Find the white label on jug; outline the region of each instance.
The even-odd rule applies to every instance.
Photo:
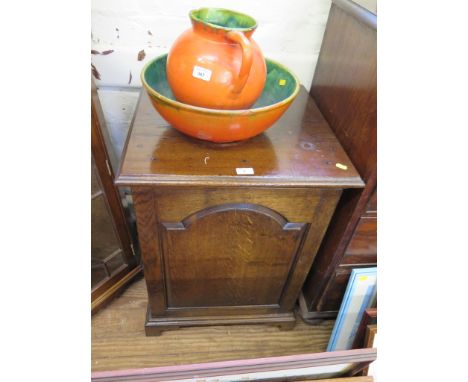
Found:
[[[211,75],[212,75],[212,71],[203,67],[195,66],[193,68],[193,74],[192,72],[193,77],[201,79],[205,81],[210,81]]]
[[[254,173],[254,172],[253,168],[236,168],[236,171],[237,175],[253,175]]]

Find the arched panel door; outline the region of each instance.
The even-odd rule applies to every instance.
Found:
[[[168,308],[208,307],[221,306],[261,306],[279,307],[281,296],[306,230],[307,224],[290,222],[273,210],[257,204],[234,203],[214,206],[199,211],[187,217],[180,222],[161,222],[162,251]]]

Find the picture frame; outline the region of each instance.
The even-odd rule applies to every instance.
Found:
[[[367,326],[366,334],[364,343],[364,347],[367,348],[372,348],[374,343],[375,338],[377,333],[377,324],[372,324]]]
[[[367,327],[368,325],[377,324],[377,308],[370,308],[365,310],[361,321],[355,336],[354,341],[352,347],[354,349],[361,348],[365,347],[364,342],[366,334]]]
[[[373,348],[373,347],[376,342],[377,328],[377,324],[372,324],[367,326],[366,331],[364,343],[364,347],[367,348]],[[375,374],[375,367],[373,367],[371,371],[371,366],[366,366],[360,373],[360,375],[365,376],[367,376],[370,371],[373,374]]]
[[[179,365],[151,368],[133,369],[97,372],[92,373],[92,382],[129,381],[149,382],[160,381],[173,381],[177,382],[202,381],[232,382],[249,380],[254,381],[315,380],[355,376],[376,359],[376,349],[353,349],[351,350],[262,358],[215,362],[209,363]]]
[[[377,285],[377,267],[370,268],[361,268],[353,269],[348,283],[338,315],[328,344],[327,351],[344,350],[351,349],[362,318],[365,310],[373,305],[376,297]]]

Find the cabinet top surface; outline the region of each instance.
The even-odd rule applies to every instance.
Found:
[[[302,86],[299,95],[283,116],[270,128],[260,135],[245,141],[226,144],[219,144],[197,140],[184,135],[173,128],[160,116],[152,106],[146,93],[141,94],[133,124],[128,136],[116,184],[121,185],[207,185],[219,186],[242,185],[312,186],[341,188],[362,187],[363,183],[358,173],[307,91]]]

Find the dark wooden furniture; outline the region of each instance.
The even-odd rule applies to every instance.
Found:
[[[376,117],[377,100],[376,91],[376,15],[350,1],[344,0],[334,0],[331,9],[313,82],[310,93],[366,184],[364,189],[345,190],[335,212],[299,299],[301,316],[310,322],[317,319],[334,317],[339,309],[352,268],[376,266],[377,260],[376,232],[377,210],[376,138],[377,134]]]
[[[215,144],[186,137],[168,125],[152,107],[146,94],[142,94],[125,147],[117,184],[131,187],[135,208],[149,301],[146,323],[146,335],[159,335],[161,331],[182,326],[267,323],[290,329],[295,324],[294,307],[301,288],[343,189],[363,186],[362,180],[320,113],[312,99],[302,87],[300,94],[286,114],[267,132],[247,141],[230,144]]]
[[[114,184],[114,176],[113,169],[117,162],[109,137],[95,85],[92,80],[91,129],[91,147],[92,151],[91,176],[91,290],[92,313],[94,313],[107,302],[135,276],[141,271],[137,254],[139,250],[136,235],[132,235],[132,227],[134,223],[122,205],[122,195]]]

